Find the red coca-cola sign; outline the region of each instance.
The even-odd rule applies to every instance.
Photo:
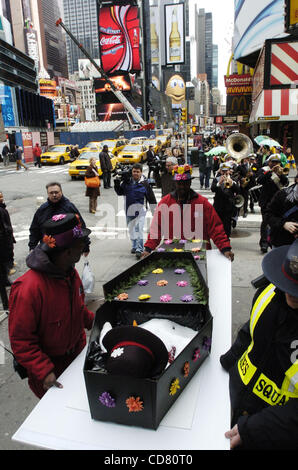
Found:
[[[141,70],[139,41],[140,43],[140,27],[138,15],[138,7],[130,5],[122,5],[107,7],[103,7],[99,9],[99,36],[101,63],[102,68],[106,73],[123,72],[135,72]]]

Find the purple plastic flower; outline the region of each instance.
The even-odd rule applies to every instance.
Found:
[[[191,295],[185,295],[183,296],[179,299],[183,302],[191,302],[193,300],[193,296]]]
[[[186,244],[187,240],[181,239],[179,242],[179,244]]]
[[[188,286],[188,282],[186,281],[179,281],[175,284],[180,287],[184,287]]]
[[[74,238],[78,238],[83,237],[83,233],[82,229],[78,226],[75,226],[73,229],[73,234]]]
[[[141,280],[136,283],[140,286],[146,286],[148,284],[148,280]]]
[[[183,274],[185,273],[185,269],[181,268],[179,268],[175,270],[175,274],[180,274],[178,275]]]
[[[160,248],[157,249],[157,252],[165,252],[166,251],[165,248],[160,247]]]
[[[163,302],[170,302],[172,300],[172,296],[168,295],[170,294],[164,294],[166,295],[162,295],[160,298],[160,301]]]
[[[115,400],[108,392],[104,392],[100,395],[99,400],[102,404],[103,405],[109,408],[112,408],[116,406],[115,401]]]
[[[204,337],[202,346],[204,347],[202,348],[208,351],[210,351],[211,347],[211,338],[209,337]]]

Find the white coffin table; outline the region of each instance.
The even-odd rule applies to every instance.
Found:
[[[64,389],[51,388],[40,401],[13,436],[13,440],[42,448],[64,450],[96,449],[101,450],[125,450],[129,449],[144,450],[229,450],[229,442],[223,434],[230,429],[230,406],[228,382],[228,374],[220,367],[219,356],[228,350],[231,344],[231,262],[216,250],[207,251],[207,269],[210,311],[213,316],[213,330],[211,354],[205,361],[162,421],[157,431],[92,420],[90,415],[83,373],[83,367],[86,348],[59,378]]]

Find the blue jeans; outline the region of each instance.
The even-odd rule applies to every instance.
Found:
[[[147,214],[142,214],[136,217],[130,216],[126,216],[127,225],[128,225],[130,239],[132,243],[132,249],[133,249],[137,252],[143,252],[144,248],[143,237],[143,232],[145,220],[145,215]]]

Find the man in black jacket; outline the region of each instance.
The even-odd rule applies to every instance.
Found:
[[[298,450],[298,292],[298,239],[293,244],[280,247],[273,250],[264,257],[262,264],[264,275],[270,283],[265,289],[259,289],[254,298],[250,319],[240,330],[236,340],[229,351],[219,359],[223,367],[230,374],[230,395],[233,414],[231,428],[225,435],[231,440],[231,447],[243,450]]]
[[[102,151],[99,155],[99,159],[102,172],[103,172],[103,176],[104,188],[107,189],[111,188],[111,176],[112,166],[111,159],[109,155],[108,146],[104,144]]]
[[[42,239],[43,236],[42,227],[44,223],[55,215],[63,213],[71,213],[78,214],[82,224],[82,228],[85,229],[86,225],[79,211],[73,203],[63,195],[61,184],[56,182],[53,182],[46,185],[48,200],[38,208],[34,215],[32,222],[29,229],[30,233],[29,238],[29,247],[30,251],[34,249]],[[84,251],[85,257],[89,252],[90,239],[87,237]]]
[[[277,192],[267,207],[265,215],[266,213],[267,222],[270,228],[270,242],[274,247],[292,244],[298,236],[298,173],[297,173],[294,184],[282,190]]]
[[[267,232],[267,225],[266,212],[267,206],[270,202],[273,197],[278,191],[282,189],[288,185],[288,179],[282,172],[281,162],[281,158],[279,154],[272,154],[267,161],[267,166],[261,168],[257,175],[257,184],[262,185],[261,193],[259,199],[259,205],[261,209],[262,219],[260,230],[260,240],[259,242],[262,253],[266,253],[268,249]]]

